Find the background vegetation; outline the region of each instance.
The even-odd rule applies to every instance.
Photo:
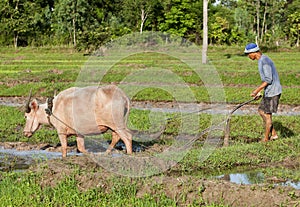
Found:
[[[70,45],[78,49],[91,50],[110,40],[132,32],[155,31],[165,32],[169,34],[183,37],[197,44],[202,43],[202,0],[168,0],[164,1],[154,0],[49,0],[2,0],[0,4],[0,45],[5,46],[9,45],[20,46]],[[242,44],[256,41],[270,47],[283,46],[299,46],[300,0],[222,0],[218,1],[212,0],[209,3],[208,25],[209,29],[209,44]]]

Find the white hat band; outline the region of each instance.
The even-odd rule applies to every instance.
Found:
[[[245,49],[244,53],[251,53],[256,52],[260,50],[258,46],[254,48],[253,48],[246,50],[248,49]]]

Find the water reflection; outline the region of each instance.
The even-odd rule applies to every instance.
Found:
[[[261,184],[266,182],[266,180],[264,174],[260,172],[246,172],[244,173],[239,173],[225,174],[217,176],[215,177],[218,179],[220,179],[228,181],[232,183],[239,184],[249,185],[254,184]],[[289,186],[294,188],[300,190],[300,181],[296,181],[296,182],[288,180],[289,181],[278,182],[273,185],[278,186]]]
[[[38,162],[45,160],[53,159],[57,158],[61,158],[61,152],[51,152],[44,150],[35,150],[21,151],[14,149],[5,149],[0,147],[0,171],[22,170],[28,169],[30,166]],[[81,154],[75,152],[71,152],[67,154],[70,155],[79,155]]]
[[[61,152],[51,152],[44,150],[35,150],[21,151],[14,149],[5,149],[0,147],[0,171],[9,171],[13,170],[15,171],[28,169],[32,165],[37,162],[50,159],[61,158]],[[215,178],[225,180],[232,183],[239,184],[249,185],[254,184],[260,184],[268,182],[268,183],[271,181],[267,181],[265,175],[261,172],[249,171],[251,172],[233,173],[224,174],[214,177]],[[292,181],[288,180],[288,181],[277,182],[273,184],[276,186],[289,186],[294,188],[300,191],[300,181]],[[69,155],[83,155],[74,151],[67,154]],[[113,157],[117,156],[121,156],[121,154],[117,154],[113,153],[112,155]]]
[[[263,173],[259,172],[257,173],[253,172],[249,172],[247,173],[242,173],[228,174],[217,176],[218,179],[222,179],[236,184],[243,184],[247,185],[252,184],[257,184],[262,183],[265,181],[265,177],[264,177]]]

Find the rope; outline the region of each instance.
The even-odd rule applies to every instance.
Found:
[[[49,124],[53,127],[54,127],[50,120],[50,116],[52,116],[67,127],[74,131],[79,135],[83,136],[84,135],[77,130],[67,124],[60,119],[56,116],[54,115],[52,111],[53,105],[53,101],[54,97],[49,97],[47,100],[47,109],[46,107],[45,111],[48,116],[47,117]]]

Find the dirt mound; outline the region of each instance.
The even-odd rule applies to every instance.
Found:
[[[179,206],[186,206],[190,204],[196,204],[200,206],[204,206],[208,204],[220,204],[232,206],[262,206],[266,207],[271,206],[294,206],[299,205],[300,194],[300,190],[296,190],[291,187],[285,187],[270,185],[240,185],[221,180],[207,180],[193,176],[174,176],[170,173],[167,175],[161,175],[143,178],[135,178],[131,181],[136,181],[138,187],[136,197],[142,197],[147,194],[150,195],[159,195],[164,194],[170,198],[176,200]],[[76,180],[78,184],[78,188],[83,191],[93,188],[101,188],[102,191],[109,193],[112,187],[119,176],[105,170],[100,167],[87,156],[71,156],[64,159],[60,159],[50,160],[45,163],[31,167],[32,171],[38,172],[42,175],[41,186],[54,186],[67,176],[73,176]]]

